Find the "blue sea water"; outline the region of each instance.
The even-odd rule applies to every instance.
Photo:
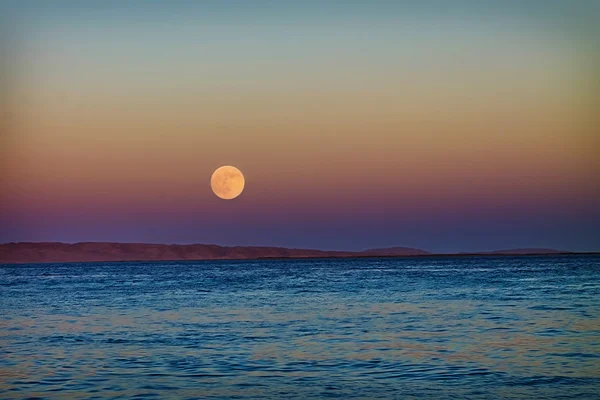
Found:
[[[130,398],[269,399],[354,398],[443,399],[549,398],[600,399],[600,256],[525,256],[517,257],[458,257],[166,262],[0,265],[0,398]]]

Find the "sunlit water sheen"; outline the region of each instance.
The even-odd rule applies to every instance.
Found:
[[[186,262],[51,264],[0,266],[0,398],[46,397],[50,398],[137,397],[174,398],[436,398],[600,398],[600,256],[494,257]]]

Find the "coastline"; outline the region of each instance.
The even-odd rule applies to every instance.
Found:
[[[337,251],[259,246],[222,246],[210,244],[191,244],[187,245],[169,244],[88,242],[77,243],[41,242],[0,243],[0,264],[5,265],[33,264],[127,262],[174,262],[199,261],[272,260],[378,258],[444,258],[489,257],[549,256],[590,255],[600,255],[600,252],[577,252],[548,249],[520,249],[477,252],[443,253],[433,253],[414,248],[402,247],[371,249],[360,251]]]

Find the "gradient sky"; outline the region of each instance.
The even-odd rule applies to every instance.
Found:
[[[240,245],[269,245],[331,249],[358,249],[402,245],[442,252],[482,250],[516,247],[547,247],[584,251],[600,251],[600,144],[597,115],[600,71],[598,3],[561,1],[449,2],[149,2],[98,2],[96,6],[67,2],[27,2],[0,10],[4,16],[0,81],[3,86],[0,155],[0,241],[111,241]],[[246,190],[234,201],[219,200],[208,185],[212,171],[224,164],[236,165],[246,176]]]

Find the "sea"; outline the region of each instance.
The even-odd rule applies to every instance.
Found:
[[[600,255],[560,255],[556,256],[488,256],[270,260],[167,262],[119,262],[13,265],[0,265],[0,399],[103,399],[321,399],[600,399]]]

